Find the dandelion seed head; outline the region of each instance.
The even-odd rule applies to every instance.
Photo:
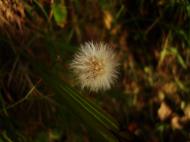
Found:
[[[103,43],[99,43],[87,42],[83,45],[81,45],[81,47],[77,53],[75,55],[73,60],[71,64],[71,68],[72,68],[77,79],[82,89],[83,88],[87,88],[91,91],[98,92],[96,91],[102,90],[106,90],[111,88],[117,78],[118,72],[117,73],[118,62],[115,55],[114,51],[105,44]]]

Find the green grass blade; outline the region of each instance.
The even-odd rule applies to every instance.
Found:
[[[47,70],[41,70],[41,75],[46,84],[52,89],[55,93],[54,99],[60,104],[67,105],[68,109],[70,109],[85,123],[103,137],[107,141],[113,142],[117,141],[110,131],[112,131],[116,132],[119,128],[117,123],[113,118],[103,111],[95,104],[89,100],[88,100],[77,92],[67,84],[66,84],[59,79],[58,79],[56,75],[50,73],[49,74]]]

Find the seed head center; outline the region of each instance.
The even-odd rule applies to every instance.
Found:
[[[92,74],[93,78],[94,78],[103,73],[104,69],[104,65],[102,61],[103,60],[100,60],[95,57],[91,57],[88,62],[87,65],[88,63],[89,68],[89,72]]]

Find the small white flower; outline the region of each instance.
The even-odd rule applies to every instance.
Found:
[[[81,86],[81,88],[87,88],[91,91],[98,92],[96,91],[110,89],[114,82],[117,78],[118,72],[117,74],[118,61],[116,58],[114,51],[105,44],[101,43],[86,42],[83,46],[82,44],[79,50],[75,55],[73,60],[71,64],[71,68],[72,68],[76,76],[78,81]]]

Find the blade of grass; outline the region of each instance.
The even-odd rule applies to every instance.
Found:
[[[56,94],[54,97],[55,100],[60,104],[62,104],[67,105],[68,109],[69,109],[76,114],[78,118],[82,120],[91,128],[96,131],[96,133],[100,134],[104,139],[104,141],[113,142],[117,141],[110,132],[109,129],[105,128],[102,121],[102,123],[101,124],[98,120],[97,122],[97,117],[95,117],[88,111],[92,111],[89,108],[80,102],[80,103],[74,99],[71,95],[72,93],[65,90],[63,88],[59,83],[55,83],[58,81],[56,81],[48,80],[51,78],[46,76],[45,81],[49,83],[49,81],[51,81],[51,83],[49,84],[52,88],[53,90]]]
[[[73,110],[78,117],[84,122],[94,130],[102,136],[103,136],[106,141],[108,141],[112,142],[117,141],[110,131],[112,131],[116,132],[119,129],[116,121],[110,116],[104,112],[96,105],[92,102],[88,100],[73,89],[68,85],[64,83],[55,75],[51,73],[49,73],[47,69],[42,69],[40,66],[39,70],[41,76],[47,85],[54,91],[56,95],[54,97],[57,102],[61,104],[67,105],[68,109],[71,109],[72,112]]]
[[[100,109],[101,108],[99,108],[94,104],[88,100],[89,101],[87,101],[79,95],[72,89],[67,86],[66,87],[65,85],[63,89],[67,92],[73,95],[72,97],[82,105],[87,109],[87,111],[96,117],[100,122],[104,123],[105,127],[109,129],[110,128],[115,129],[113,130],[118,130],[118,127],[115,121],[109,116],[108,115],[106,116],[103,114],[102,113]],[[96,114],[98,115],[95,115]]]
[[[52,87],[56,85],[55,84],[61,88],[62,92],[64,92],[68,94],[67,96],[69,95],[76,103],[82,106],[87,111],[92,115],[98,119],[100,123],[101,123],[107,128],[111,130],[118,130],[118,126],[116,121],[114,121],[112,117],[107,114],[101,111],[100,107],[99,107],[89,100],[88,100],[83,97],[72,88],[66,84],[62,82],[55,77],[54,78],[52,74],[47,74],[46,76],[44,72],[45,77],[44,75],[43,79],[47,81],[47,83],[50,83]],[[51,75],[52,79],[49,80],[49,79]],[[55,80],[54,82],[51,80]]]
[[[34,2],[40,9],[44,15],[47,21],[48,21],[49,17],[48,19],[48,14],[47,13],[43,7],[40,3],[41,2],[39,2],[36,0],[34,0]]]

